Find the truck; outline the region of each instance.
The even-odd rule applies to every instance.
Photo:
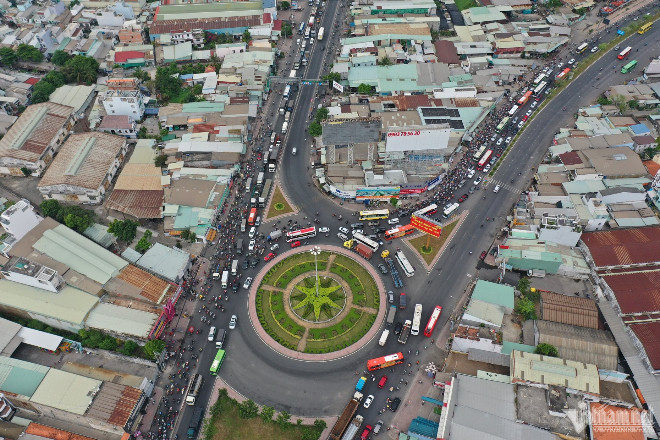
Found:
[[[319,41],[323,40],[324,32],[324,27],[320,27],[318,33],[318,37],[317,37]]]
[[[350,400],[335,424],[332,429],[329,436],[329,440],[341,440],[343,434],[355,414],[360,403],[358,399],[354,399]]]
[[[281,132],[283,133],[281,134],[285,134],[287,132],[288,128],[288,122],[285,121],[282,126]]]
[[[359,254],[364,258],[368,260],[370,260],[373,254],[373,252],[370,248],[365,245],[361,243],[358,243],[355,247],[355,251]]]
[[[403,287],[403,283],[401,278],[400,277],[397,269],[392,258],[384,257],[383,257],[385,262],[388,264],[393,281],[394,284],[396,288],[401,288]],[[389,256],[389,251],[384,251],[383,254],[387,252]]]
[[[238,267],[239,261],[236,259],[234,259],[232,263],[231,270],[232,275],[235,276],[238,274]]]
[[[274,230],[267,236],[267,240],[270,241],[275,241],[279,239],[282,235],[282,231],[280,230]]]
[[[188,427],[187,434],[188,439],[192,439],[196,438],[201,424],[203,420],[204,413],[204,409],[200,408],[195,408]]]
[[[402,309],[406,309],[407,305],[407,294],[402,292],[399,297],[399,308]]]
[[[287,122],[289,122],[291,114],[290,110],[289,112],[288,110],[285,114],[285,116],[284,120]]]
[[[398,341],[399,343],[404,344],[407,342],[411,329],[412,324],[410,320],[405,320],[403,328],[399,336]]]
[[[396,305],[392,304],[389,307],[389,309],[386,322],[388,327],[392,325],[394,321],[397,308]]]
[[[297,75],[297,69],[293,69],[290,71],[289,78],[295,78]]]
[[[422,308],[422,304],[416,304],[415,306],[413,320],[411,330],[411,334],[414,335],[418,335],[419,333],[419,329],[421,322]]]
[[[273,148],[269,154],[268,163],[269,163],[268,168],[269,172],[274,172],[276,168],[279,155],[279,150],[281,149],[277,146]],[[289,114],[288,111],[287,114]]]
[[[544,270],[538,269],[530,269],[529,271],[528,269],[527,275],[533,277],[537,277],[541,278],[545,277],[546,273]]]
[[[236,251],[237,255],[242,255],[243,249],[243,240],[242,238],[238,238],[236,242]]]
[[[380,346],[384,346],[388,338],[389,334],[390,331],[387,329],[383,330],[383,331],[379,340],[379,344]]]
[[[363,417],[358,414],[354,418],[349,425],[341,439],[342,440],[353,440],[353,439],[359,431],[361,427],[363,421]]]
[[[218,329],[217,332],[215,340],[215,345],[217,349],[222,349],[226,335],[227,334],[225,329]]]
[[[363,389],[367,381],[367,378],[363,376],[357,381],[355,388],[356,391],[361,392]]]
[[[224,270],[222,274],[221,285],[223,289],[226,289],[228,286],[229,275],[229,271],[228,270]]]
[[[257,177],[257,181],[256,183],[257,187],[261,187],[263,185],[264,179],[264,172],[259,172],[258,176]]]

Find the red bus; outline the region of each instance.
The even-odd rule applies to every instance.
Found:
[[[560,79],[564,77],[569,73],[571,69],[570,68],[566,68],[556,76],[556,79]]]
[[[438,322],[442,311],[442,307],[440,306],[436,306],[424,330],[424,335],[429,338],[432,334],[436,325]]]
[[[385,232],[384,235],[385,240],[389,240],[411,234],[415,232],[415,229],[411,224],[406,225],[391,229]]]
[[[397,352],[399,353],[391,354],[386,356],[368,360],[367,365],[369,371],[373,371],[384,368],[403,363],[404,361],[404,357],[402,352]]]
[[[621,60],[625,59],[631,52],[632,48],[631,46],[627,47],[618,55],[618,59]]]
[[[525,104],[529,99],[532,96],[533,92],[532,90],[528,90],[517,102],[520,106],[521,105]]]
[[[316,227],[310,227],[298,230],[287,232],[286,237],[286,241],[289,242],[300,240],[303,240],[307,238],[316,237]]]
[[[479,161],[478,164],[478,169],[481,170],[490,160],[493,153],[493,150],[488,149],[486,152]]]
[[[257,210],[256,208],[252,208],[250,211],[250,212],[247,223],[252,226],[253,224],[254,226],[255,222],[257,214]]]

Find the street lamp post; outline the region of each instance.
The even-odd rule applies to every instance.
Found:
[[[319,287],[318,272],[318,268],[317,257],[321,252],[321,248],[318,246],[314,246],[310,251],[315,258],[315,279],[316,297],[320,296],[319,295]]]

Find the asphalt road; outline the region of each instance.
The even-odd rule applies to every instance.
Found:
[[[644,35],[635,34],[623,44],[640,49],[629,58],[641,61],[633,73],[623,76],[619,70],[624,63],[616,59],[617,51],[611,50],[578,78],[529,122],[513,149],[500,166],[489,186],[470,197],[460,208],[469,210],[469,214],[453,239],[452,245],[442,256],[429,277],[411,252],[405,253],[418,270],[413,278],[403,278],[404,289],[395,290],[389,275],[384,278],[386,289],[408,294],[408,310],[397,312],[397,322],[412,318],[412,310],[416,302],[424,305],[422,324],[426,322],[434,306],[441,305],[445,311],[437,328],[444,325],[467,283],[478,274],[479,253],[490,245],[504,218],[532,177],[532,167],[536,167],[559,129],[572,123],[574,113],[579,107],[590,104],[609,86],[638,75],[650,56],[658,56],[660,28],[657,24]],[[238,325],[226,338],[227,357],[220,372],[220,377],[240,393],[260,404],[269,405],[299,416],[317,417],[338,414],[352,395],[356,377],[354,373],[365,369],[367,359],[399,351],[413,351],[412,361],[419,359],[424,362],[431,354],[422,348],[430,342],[423,336],[411,336],[406,346],[401,346],[392,335],[384,348],[377,345],[377,338],[360,351],[342,359],[326,362],[304,362],[286,358],[267,346],[258,338],[248,320],[245,288],[237,294],[229,293],[228,312],[218,314],[214,325],[227,329],[231,313],[238,314]],[[330,236],[319,235],[311,242],[342,245],[336,235],[338,225],[346,226],[332,217],[333,213],[341,214],[351,222],[356,218],[311,186],[309,141],[306,136],[307,117],[319,90],[316,86],[302,85],[294,97],[296,102],[281,162],[278,167],[278,177],[289,197],[302,211],[297,217],[301,223],[304,213],[313,218],[318,211],[321,224],[332,228]],[[327,37],[322,43],[316,42],[304,78],[316,79],[332,57],[331,38],[332,21],[344,18],[336,12],[339,2],[328,2],[322,24],[325,28]],[[383,419],[387,425],[391,412],[379,417],[378,409],[383,407],[388,393],[370,381],[364,394],[375,394],[376,400],[369,410],[360,409],[366,423],[374,424],[378,419]],[[207,368],[216,352],[213,348],[200,352],[201,371],[208,381],[199,398],[200,402],[207,402],[211,391],[210,383],[213,379]],[[178,431],[180,438],[184,436],[192,411],[186,408],[181,418]],[[389,384],[397,385],[405,366],[398,366],[392,374],[388,368]],[[483,278],[494,279],[494,271],[481,268]],[[262,260],[260,266],[243,272],[244,276],[253,276],[262,266]],[[261,224],[260,231],[266,234],[272,230],[272,224]],[[491,191],[495,183],[501,183],[503,187],[497,195]],[[205,334],[198,337],[198,347],[206,344]],[[207,329],[195,315],[193,325]],[[219,283],[215,283],[212,294],[220,294]],[[284,117],[277,115],[277,129],[281,126]],[[485,217],[496,217],[497,221],[484,223]],[[391,395],[403,398],[405,388],[400,391]],[[392,251],[396,246],[396,242],[384,245]],[[298,155],[290,155],[293,147],[297,148]],[[375,257],[371,262],[377,264],[381,258]],[[280,242],[281,252],[288,245]],[[413,356],[416,350],[420,351],[420,357]],[[525,113],[527,106],[518,113]]]

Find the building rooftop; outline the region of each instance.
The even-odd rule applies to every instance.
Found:
[[[75,414],[81,415],[85,414],[92,402],[102,383],[101,381],[78,375],[64,371],[51,368],[46,374],[39,386],[30,399],[31,402],[40,404]]]
[[[81,435],[33,422],[31,422],[25,430],[25,434],[33,436],[39,439],[62,440],[95,440],[95,439]],[[23,440],[23,437],[20,438]]]
[[[20,395],[28,398],[32,397],[35,392],[46,375],[50,368],[45,366],[5,356],[0,356],[0,390],[3,391]]]
[[[49,101],[54,103],[68,106],[74,109],[76,113],[80,112],[85,104],[90,102],[91,95],[95,93],[96,86],[94,85],[87,86],[83,85],[63,85],[55,90],[49,97]]]
[[[629,324],[629,327],[642,345],[648,359],[651,365],[654,370],[660,370],[660,322],[653,322],[634,324]]]
[[[608,405],[600,402],[589,402],[590,408],[591,440],[643,440],[655,437],[652,426],[653,423],[651,414],[646,411],[642,411],[635,407],[627,408],[612,405]]]
[[[169,281],[177,282],[187,269],[190,259],[190,254],[177,248],[171,248],[158,243],[156,243],[138,260],[137,265],[148,271],[156,274]]]
[[[541,316],[543,320],[556,322],[595,329],[602,328],[602,324],[600,322],[598,309],[594,300],[544,291],[541,294]]]
[[[616,298],[621,314],[626,315],[630,315],[660,312],[660,283],[658,283],[658,277],[660,274],[658,267],[649,267],[648,269],[632,272],[627,272],[623,271],[610,273],[600,273],[601,277],[607,284],[613,292]]]
[[[525,381],[549,385],[555,385],[595,394],[600,394],[599,375],[596,365],[583,363],[513,350],[511,356],[511,376],[513,382]]]
[[[103,119],[101,123],[97,128],[100,129],[109,129],[107,130],[116,129],[127,129],[129,130],[133,128],[133,124],[131,118],[127,115],[106,115]]]
[[[482,280],[478,280],[472,294],[472,299],[480,300],[486,302],[502,306],[512,310],[514,307],[514,287]]]
[[[327,121],[323,122],[323,145],[344,145],[368,142],[378,142],[380,138],[380,132],[382,124],[380,119],[372,118],[374,119],[343,120]]]
[[[142,390],[125,385],[104,381],[100,390],[94,399],[86,415],[87,416],[110,424],[115,426],[124,427],[129,420],[142,396]]]
[[[657,250],[660,246],[660,226],[652,226],[648,227],[601,231],[583,233],[581,239],[588,248],[597,268],[604,268],[614,266],[631,266],[657,262],[660,258]]]
[[[609,178],[624,177],[637,177],[646,176],[647,172],[639,156],[634,151],[627,147],[617,147],[613,148],[607,148],[588,150],[583,150],[582,153],[589,161],[592,167],[600,174]]]
[[[59,152],[38,184],[38,188],[60,185],[74,186],[80,188],[96,190],[103,184],[108,173],[120,153],[127,143],[123,137],[97,132],[72,134],[61,147]]]

